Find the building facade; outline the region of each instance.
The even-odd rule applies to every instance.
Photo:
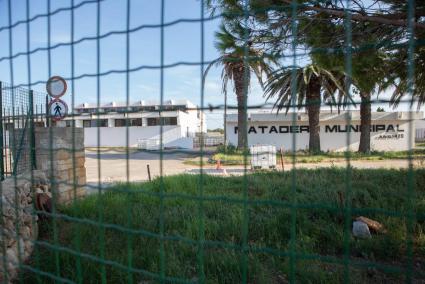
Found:
[[[273,145],[286,151],[292,151],[295,140],[295,150],[307,150],[309,143],[309,133],[308,116],[304,113],[267,113],[252,113],[248,114],[248,142],[249,146],[261,144],[269,145]],[[415,122],[423,117],[423,112],[372,112],[371,131],[371,150],[380,151],[401,151],[410,149],[409,143],[414,143],[415,139]],[[323,111],[320,115],[320,139],[322,151],[344,151],[348,149],[352,151],[357,151],[360,139],[360,111],[340,112],[327,112]],[[228,114],[227,119],[226,131],[228,142],[237,146],[237,114]],[[351,123],[347,124],[348,118]],[[410,122],[413,124],[410,129]]]
[[[423,120],[417,120],[416,123],[416,136],[415,138],[416,142],[421,142],[425,141],[425,119],[421,119]]]
[[[84,128],[85,142],[85,147],[126,147],[124,146],[136,147],[141,140],[151,139],[152,140],[159,140],[161,135],[161,124],[162,126],[162,139],[164,147],[191,148],[191,142],[196,133],[206,132],[206,123],[204,113],[198,109],[196,105],[186,100],[168,100],[161,105],[158,101],[139,101],[131,104],[127,107],[125,103],[119,103],[113,102],[99,106],[92,104],[84,103],[74,108],[74,113],[63,120],[57,122],[57,126],[71,127],[74,122],[76,127],[80,127]],[[127,127],[128,125],[128,142],[127,139]]]

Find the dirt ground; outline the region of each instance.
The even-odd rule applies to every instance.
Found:
[[[86,151],[86,158],[87,180],[88,184],[96,184],[99,180],[103,183],[125,182],[128,176],[129,181],[144,181],[148,180],[148,173],[147,166],[149,165],[152,178],[161,175],[160,153],[141,152],[132,150],[129,154],[129,158],[127,162],[125,151],[110,151],[98,153],[95,151]],[[197,153],[191,152],[186,152],[164,151],[162,155],[162,175],[171,175],[183,173],[199,173],[199,167],[190,165],[183,164],[186,159],[192,159],[197,156]],[[407,168],[409,163],[405,160],[360,161],[351,161],[351,165],[356,168]],[[333,166],[340,167],[346,167],[346,162],[343,161],[339,162],[303,163],[296,164],[296,168],[308,168],[329,167]],[[226,174],[243,174],[245,171],[243,166],[225,166]],[[223,171],[215,171],[215,166],[209,165],[204,167],[207,174],[223,174]],[[293,166],[289,163],[284,165],[285,170],[290,170]],[[415,161],[414,167],[424,167],[419,161]],[[127,164],[128,162],[128,175],[127,174]],[[280,164],[277,169],[281,169]]]

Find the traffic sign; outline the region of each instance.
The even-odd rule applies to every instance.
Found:
[[[68,112],[68,107],[66,103],[63,100],[59,99],[53,99],[55,100],[51,100],[48,106],[50,116],[53,121],[57,121],[61,120],[66,117],[66,116]]]
[[[58,76],[53,76],[47,81],[46,86],[47,93],[52,97],[56,99],[57,99],[64,95],[67,89],[67,84],[65,80],[62,77]]]

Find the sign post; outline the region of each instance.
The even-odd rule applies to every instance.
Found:
[[[46,86],[47,93],[53,98],[48,104],[47,111],[48,109],[48,117],[53,121],[59,121],[65,118],[68,113],[68,106],[64,101],[60,99],[66,92],[67,88],[67,83],[62,77],[58,76],[53,76],[47,81]]]

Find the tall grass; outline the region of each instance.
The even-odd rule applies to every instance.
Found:
[[[288,256],[291,226],[292,172],[281,173],[275,172],[255,174],[247,176],[248,207],[244,207],[244,177],[225,178],[208,176],[184,175],[168,177],[143,184],[117,185],[100,196],[90,196],[70,206],[59,209],[65,217],[58,218],[60,235],[58,244],[54,243],[51,228],[46,225],[41,240],[54,246],[38,245],[35,255],[39,255],[40,270],[55,274],[54,247],[60,247],[60,277],[77,281],[81,275],[84,283],[99,283],[101,278],[101,252],[103,247],[108,283],[124,283],[131,280],[135,283],[157,283],[158,279],[138,271],[129,274],[128,266],[159,274],[161,265],[160,254],[160,222],[163,217],[165,276],[172,278],[184,279],[188,282],[197,282],[200,278],[198,265],[203,264],[207,283],[240,283],[242,278],[244,253],[247,258],[249,283],[286,283],[289,264]],[[352,188],[346,189],[346,170],[332,168],[314,170],[299,170],[295,171],[296,213],[295,235],[296,261],[296,276],[299,282],[328,283],[338,283],[343,281],[344,233],[348,233],[349,251],[349,270],[352,283],[403,282],[409,258],[407,251],[408,230],[406,214],[414,213],[412,234],[413,238],[414,276],[424,282],[425,256],[425,170],[415,170],[413,203],[409,202],[406,170],[352,170]],[[351,232],[344,232],[344,220],[349,212],[347,204],[351,204],[351,218],[362,215],[380,221],[388,231],[383,234],[376,234],[370,239],[357,239],[351,236]],[[248,217],[248,249],[242,250],[244,216]],[[22,275],[24,282],[36,283],[36,274],[26,270]],[[200,231],[205,238],[202,262],[198,258],[200,251]],[[36,267],[35,256],[29,265]],[[161,207],[161,192],[163,192],[163,206]],[[43,283],[49,283],[48,278],[43,278]],[[200,198],[200,185],[204,198]],[[77,268],[80,262],[81,274]],[[79,251],[85,254],[78,257]],[[202,199],[202,211],[199,206]]]

